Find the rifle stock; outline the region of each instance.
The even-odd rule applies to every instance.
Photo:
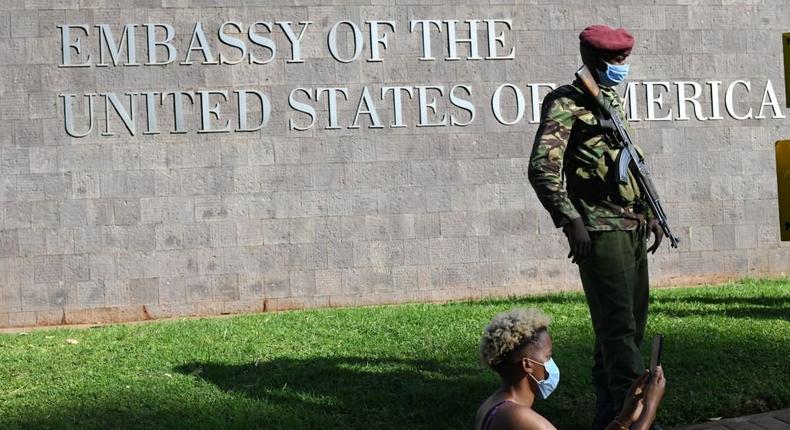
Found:
[[[586,65],[582,65],[575,74],[580,80],[583,84],[588,93],[594,97],[596,97],[600,91],[600,89],[597,83],[589,70]]]

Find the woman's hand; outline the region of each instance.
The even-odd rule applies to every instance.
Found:
[[[663,369],[660,365],[656,367],[655,373],[651,378],[644,391],[644,395],[645,407],[650,409],[654,412],[656,411],[665,393],[666,382],[663,371]]]
[[[627,395],[622,410],[616,420],[625,427],[629,427],[633,423],[639,419],[643,409],[643,399],[645,388],[649,378],[649,372],[646,370],[632,385]]]
[[[657,366],[656,370],[652,377],[648,378],[649,374],[647,370],[633,384],[625,401],[625,403],[616,423],[614,421],[609,425],[613,428],[620,428],[625,427],[631,430],[649,430],[655,419],[658,408],[664,395],[666,382],[664,376],[663,370],[661,366]]]

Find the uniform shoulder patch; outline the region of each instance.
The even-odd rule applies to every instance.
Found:
[[[584,93],[578,88],[570,84],[566,84],[559,87],[547,94],[543,102],[542,118],[551,118],[560,122],[567,127],[571,127],[573,122],[573,118],[578,118],[581,114],[588,113],[588,109],[584,106],[586,102]]]

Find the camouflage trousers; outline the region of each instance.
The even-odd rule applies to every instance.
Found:
[[[609,423],[606,417],[619,413],[632,382],[644,371],[644,364],[639,348],[644,335],[647,314],[649,293],[648,265],[646,253],[646,229],[643,221],[637,229],[628,231],[590,231],[592,243],[591,254],[579,264],[580,275],[587,300],[595,333],[594,364],[592,368],[593,383],[597,391],[596,417],[604,420],[603,426]]]

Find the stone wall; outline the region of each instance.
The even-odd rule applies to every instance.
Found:
[[[653,285],[783,273],[790,268],[790,246],[780,243],[773,142],[789,138],[781,55],[781,32],[790,30],[790,11],[783,0],[522,1],[339,1],[63,0],[2,1],[0,34],[0,327],[41,324],[86,323],[297,308],[476,298],[579,288],[577,268],[566,259],[567,245],[534,195],[526,176],[539,101],[552,85],[568,83],[579,63],[577,34],[589,23],[628,27],[638,40],[631,61],[632,122],[637,142],[645,149],[672,226],[682,240],[679,250],[663,248],[650,259]],[[477,56],[468,42],[460,42],[455,53],[448,51],[448,34],[454,25],[458,39],[469,38],[469,25],[477,25]],[[361,44],[357,59],[351,24],[339,24],[333,38],[328,33],[340,20],[356,24]],[[424,45],[421,20],[429,20],[431,40]],[[161,66],[168,58],[168,25],[176,61]],[[347,99],[335,91],[335,109],[328,109],[334,91],[321,88],[346,88]],[[389,35],[386,42],[371,43],[371,35]],[[395,92],[402,96],[400,116],[394,100]],[[310,21],[295,48],[304,21]],[[149,46],[149,30],[159,45]]]

